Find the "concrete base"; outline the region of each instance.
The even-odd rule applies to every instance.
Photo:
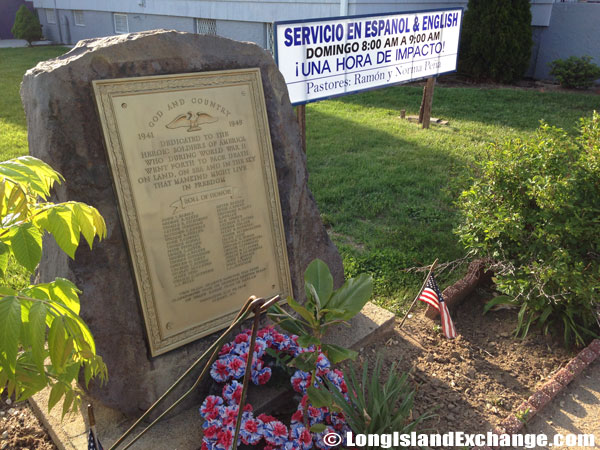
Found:
[[[99,403],[89,399],[84,400],[82,412],[68,415],[61,422],[61,409],[59,404],[50,413],[47,408],[49,393],[47,389],[32,397],[29,401],[35,413],[47,428],[53,441],[60,450],[79,450],[87,448],[87,435],[88,429],[86,408],[88,401],[93,403],[99,439],[106,450],[131,426],[134,421],[116,410],[106,407]],[[201,419],[197,408],[192,408],[158,423],[130,448],[132,449],[175,450],[198,450],[201,445]],[[369,302],[358,316],[350,321],[350,326],[341,324],[329,330],[327,342],[360,350],[370,342],[392,331],[394,326],[394,314]],[[265,386],[253,391],[249,396],[249,400],[257,411],[265,412],[275,405],[288,399],[287,390]],[[165,405],[170,404],[175,399],[167,399]],[[142,425],[136,430],[132,436],[141,431]],[[189,380],[190,386],[194,380]]]
[[[42,422],[47,429],[53,441],[59,450],[82,450],[87,449],[87,441],[89,429],[87,417],[87,403],[93,403],[98,435],[102,447],[106,450],[135,422],[116,410],[104,406],[89,398],[84,399],[80,413],[67,415],[61,422],[61,411],[60,402],[50,413],[47,408],[49,393],[48,388],[28,400],[36,415]],[[195,407],[158,423],[133,445],[131,449],[152,449],[193,450],[200,449],[202,436],[201,431],[201,420],[198,411]],[[141,425],[126,442],[139,433],[143,427]]]

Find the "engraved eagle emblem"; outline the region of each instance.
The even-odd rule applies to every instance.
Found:
[[[169,129],[183,128],[181,127],[187,128],[188,133],[189,132],[202,130],[201,129],[200,125],[217,122],[218,118],[217,118],[205,113],[196,112],[195,115],[190,111],[188,111],[187,114],[182,114],[177,116],[177,117],[165,126]]]

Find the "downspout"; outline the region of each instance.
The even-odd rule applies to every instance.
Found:
[[[60,43],[64,43],[62,35],[62,31],[61,26],[60,19],[57,8],[56,1],[57,0],[54,0],[54,12],[56,20],[56,24],[58,28],[59,39]]]
[[[340,16],[347,16],[348,14],[348,10],[349,0],[340,0]]]

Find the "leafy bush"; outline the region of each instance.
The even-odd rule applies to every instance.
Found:
[[[25,400],[46,387],[51,387],[48,405],[50,410],[63,398],[63,416],[69,409],[77,410],[81,400],[75,383],[82,367],[86,384],[94,377],[105,380],[106,368],[100,356],[96,355],[94,339],[87,326],[80,317],[79,289],[66,279],[58,278],[54,282],[32,285],[19,290],[5,285],[0,286],[0,393],[7,389],[9,397],[14,395],[17,401]],[[27,156],[0,163],[0,276],[4,277],[10,263],[19,265],[32,274],[42,257],[42,235],[49,232],[63,251],[73,258],[82,234],[91,249],[95,237],[102,238],[106,235],[105,222],[95,208],[79,202],[51,203],[46,201],[55,182],[61,183],[62,177],[42,161]]]
[[[496,282],[498,289],[509,296],[497,298],[490,304],[508,301],[520,306],[517,333],[526,336],[532,323],[541,325],[545,333],[563,328],[565,344],[574,341],[580,345],[598,332],[595,310],[598,301],[600,276],[600,115],[594,111],[592,119],[581,119],[580,135],[574,139],[561,129],[542,124],[535,137],[529,142],[514,140],[489,147],[489,159],[481,163],[481,176],[470,189],[462,193],[459,205],[464,220],[456,231],[466,247],[479,255],[492,257],[496,262]]]
[[[34,41],[40,40],[42,37],[42,28],[38,18],[33,12],[24,5],[22,5],[17,12],[15,17],[15,21],[13,26],[11,32],[16,39],[26,39],[29,45]]]
[[[464,15],[459,56],[459,71],[476,80],[483,80],[490,79],[498,82],[509,83],[521,79],[528,67],[531,54],[532,40],[530,4],[528,0],[469,0],[468,7]]]
[[[595,80],[600,78],[600,67],[590,61],[593,59],[589,56],[576,57],[572,56],[565,60],[559,59],[549,63],[551,69],[550,74],[556,78],[562,87],[571,88],[584,89],[593,86]]]

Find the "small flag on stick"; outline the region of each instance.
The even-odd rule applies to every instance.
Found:
[[[88,450],[103,450],[102,446],[97,438],[96,431],[96,425],[92,404],[88,404],[88,416],[90,428],[88,434]]]
[[[451,318],[449,311],[433,275],[432,273],[428,279],[423,290],[418,299],[426,303],[427,303],[439,311],[441,319],[442,327],[443,332],[446,338],[451,339],[455,338],[457,334]]]
[[[93,432],[90,428],[88,435],[88,450],[103,450],[102,446],[98,440],[95,437]],[[96,441],[97,443],[99,445],[96,445]]]

